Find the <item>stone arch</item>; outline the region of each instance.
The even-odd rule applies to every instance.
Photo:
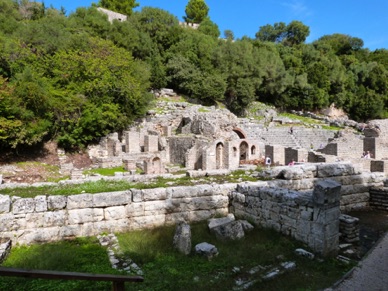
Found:
[[[240,139],[246,139],[247,137],[245,133],[242,129],[235,127],[233,130],[238,136]]]
[[[161,169],[161,159],[158,157],[154,157],[156,158],[153,158],[151,163],[152,171],[153,173],[158,174],[162,172]]]
[[[218,142],[216,146],[216,169],[220,169],[224,168],[224,146],[222,142]]]
[[[247,142],[245,141],[244,141],[240,143],[240,161],[244,161],[248,160],[248,155],[249,147]]]

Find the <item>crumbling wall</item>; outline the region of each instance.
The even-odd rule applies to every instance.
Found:
[[[304,242],[311,247],[314,251],[324,255],[333,255],[337,253],[339,240],[340,192],[341,185],[333,180],[325,180],[317,183],[313,191],[307,192],[299,192],[287,189],[264,187],[260,185],[239,184],[237,189],[231,196],[233,211],[236,216],[253,221],[255,224],[270,228]]]

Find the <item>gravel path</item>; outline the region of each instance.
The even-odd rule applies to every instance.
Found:
[[[379,241],[374,248],[372,248],[360,263],[355,267],[351,273],[331,290],[346,291],[384,291],[388,290],[388,232]]]

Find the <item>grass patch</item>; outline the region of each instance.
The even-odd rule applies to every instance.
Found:
[[[216,246],[219,252],[218,256],[210,261],[193,253],[188,256],[184,256],[173,249],[172,243],[175,227],[165,227],[149,230],[136,231],[118,235],[120,245],[125,254],[135,261],[143,269],[145,281],[140,288],[135,290],[233,290],[236,286],[236,280],[257,279],[263,274],[278,266],[283,262],[292,261],[296,263],[297,269],[289,273],[282,275],[277,279],[272,281],[265,281],[259,280],[247,290],[319,290],[330,286],[352,267],[342,264],[333,259],[328,259],[320,262],[295,255],[294,250],[299,247],[304,247],[301,243],[284,236],[272,230],[258,228],[246,235],[244,239],[237,241],[221,242],[216,240],[215,236],[210,234],[205,223],[192,224],[192,247],[201,242],[207,242]],[[249,271],[260,266],[264,269],[255,275],[250,275]]]
[[[205,258],[193,253],[187,256],[178,253],[173,247],[172,243],[175,230],[175,226],[170,226],[117,234],[123,255],[133,260],[144,272],[144,283],[126,284],[127,290],[232,290],[236,287],[236,280],[257,280],[255,284],[243,290],[321,290],[331,286],[345,274],[354,265],[344,265],[332,258],[321,260],[312,260],[295,255],[294,249],[305,246],[301,243],[278,233],[273,230],[256,228],[239,241],[229,241],[225,242],[217,241],[214,235],[209,233],[206,222],[202,222],[191,225],[193,251],[196,244],[203,242],[207,242],[216,246],[219,252],[218,256],[209,261]],[[99,246],[95,238],[81,238],[75,240],[41,245],[14,247],[9,257],[3,265],[7,267],[107,274],[118,274],[119,271],[111,269],[105,249]],[[110,290],[110,283],[99,282],[36,280],[31,280],[19,278],[5,277],[0,279],[0,290]],[[275,280],[265,281],[260,279],[262,275],[279,266],[282,262],[296,262],[296,269],[279,276]],[[249,272],[256,268],[260,270],[253,275]]]
[[[177,186],[191,186],[199,184],[222,183],[238,183],[244,181],[256,181],[259,179],[251,176],[252,171],[246,170],[237,170],[228,175],[212,176],[208,177],[192,178],[187,176],[176,178],[168,178],[158,177],[146,183],[133,183],[123,179],[111,181],[102,179],[97,181],[91,181],[80,184],[60,184],[35,187],[25,187],[5,188],[0,191],[4,195],[17,196],[23,198],[33,198],[39,195],[62,195],[66,196],[87,193],[91,194],[98,193],[120,191],[124,191],[131,188],[140,189],[146,189],[166,187]],[[258,167],[258,171],[262,168]]]
[[[134,187],[134,184],[129,182],[125,180],[112,181],[102,180],[97,180],[99,181],[87,182],[80,184],[72,184],[66,185],[60,184],[53,186],[29,187],[10,188],[6,188],[1,190],[2,194],[13,196],[18,196],[24,198],[31,198],[35,197],[39,195],[77,195],[83,193],[89,193],[91,194],[96,193],[107,192],[120,191],[127,190]]]
[[[13,247],[10,255],[2,265],[4,267],[40,270],[50,270],[72,272],[78,272],[100,274],[123,274],[116,270],[112,269],[105,248],[100,246],[96,238],[79,238],[71,241],[63,241],[55,243],[27,246]],[[27,279],[18,277],[1,277],[0,282],[0,290],[99,290],[111,290],[113,285],[109,282],[83,281],[31,279]]]

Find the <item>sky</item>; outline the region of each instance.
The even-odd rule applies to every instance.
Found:
[[[225,30],[231,30],[236,38],[247,36],[254,39],[261,26],[272,25],[278,22],[283,22],[287,24],[295,20],[300,21],[310,28],[310,34],[305,43],[310,43],[325,35],[339,33],[362,39],[364,43],[364,47],[373,50],[384,48],[388,50],[388,0],[271,0],[204,0],[209,8],[210,19],[217,24],[222,36]],[[139,10],[146,6],[156,7],[168,11],[182,21],[185,14],[185,8],[189,0],[136,0],[141,5],[135,10]],[[52,6],[59,9],[63,6],[68,14],[73,12],[79,7],[90,7],[93,2],[98,4],[98,0],[84,0],[70,1],[44,0],[46,7]]]

